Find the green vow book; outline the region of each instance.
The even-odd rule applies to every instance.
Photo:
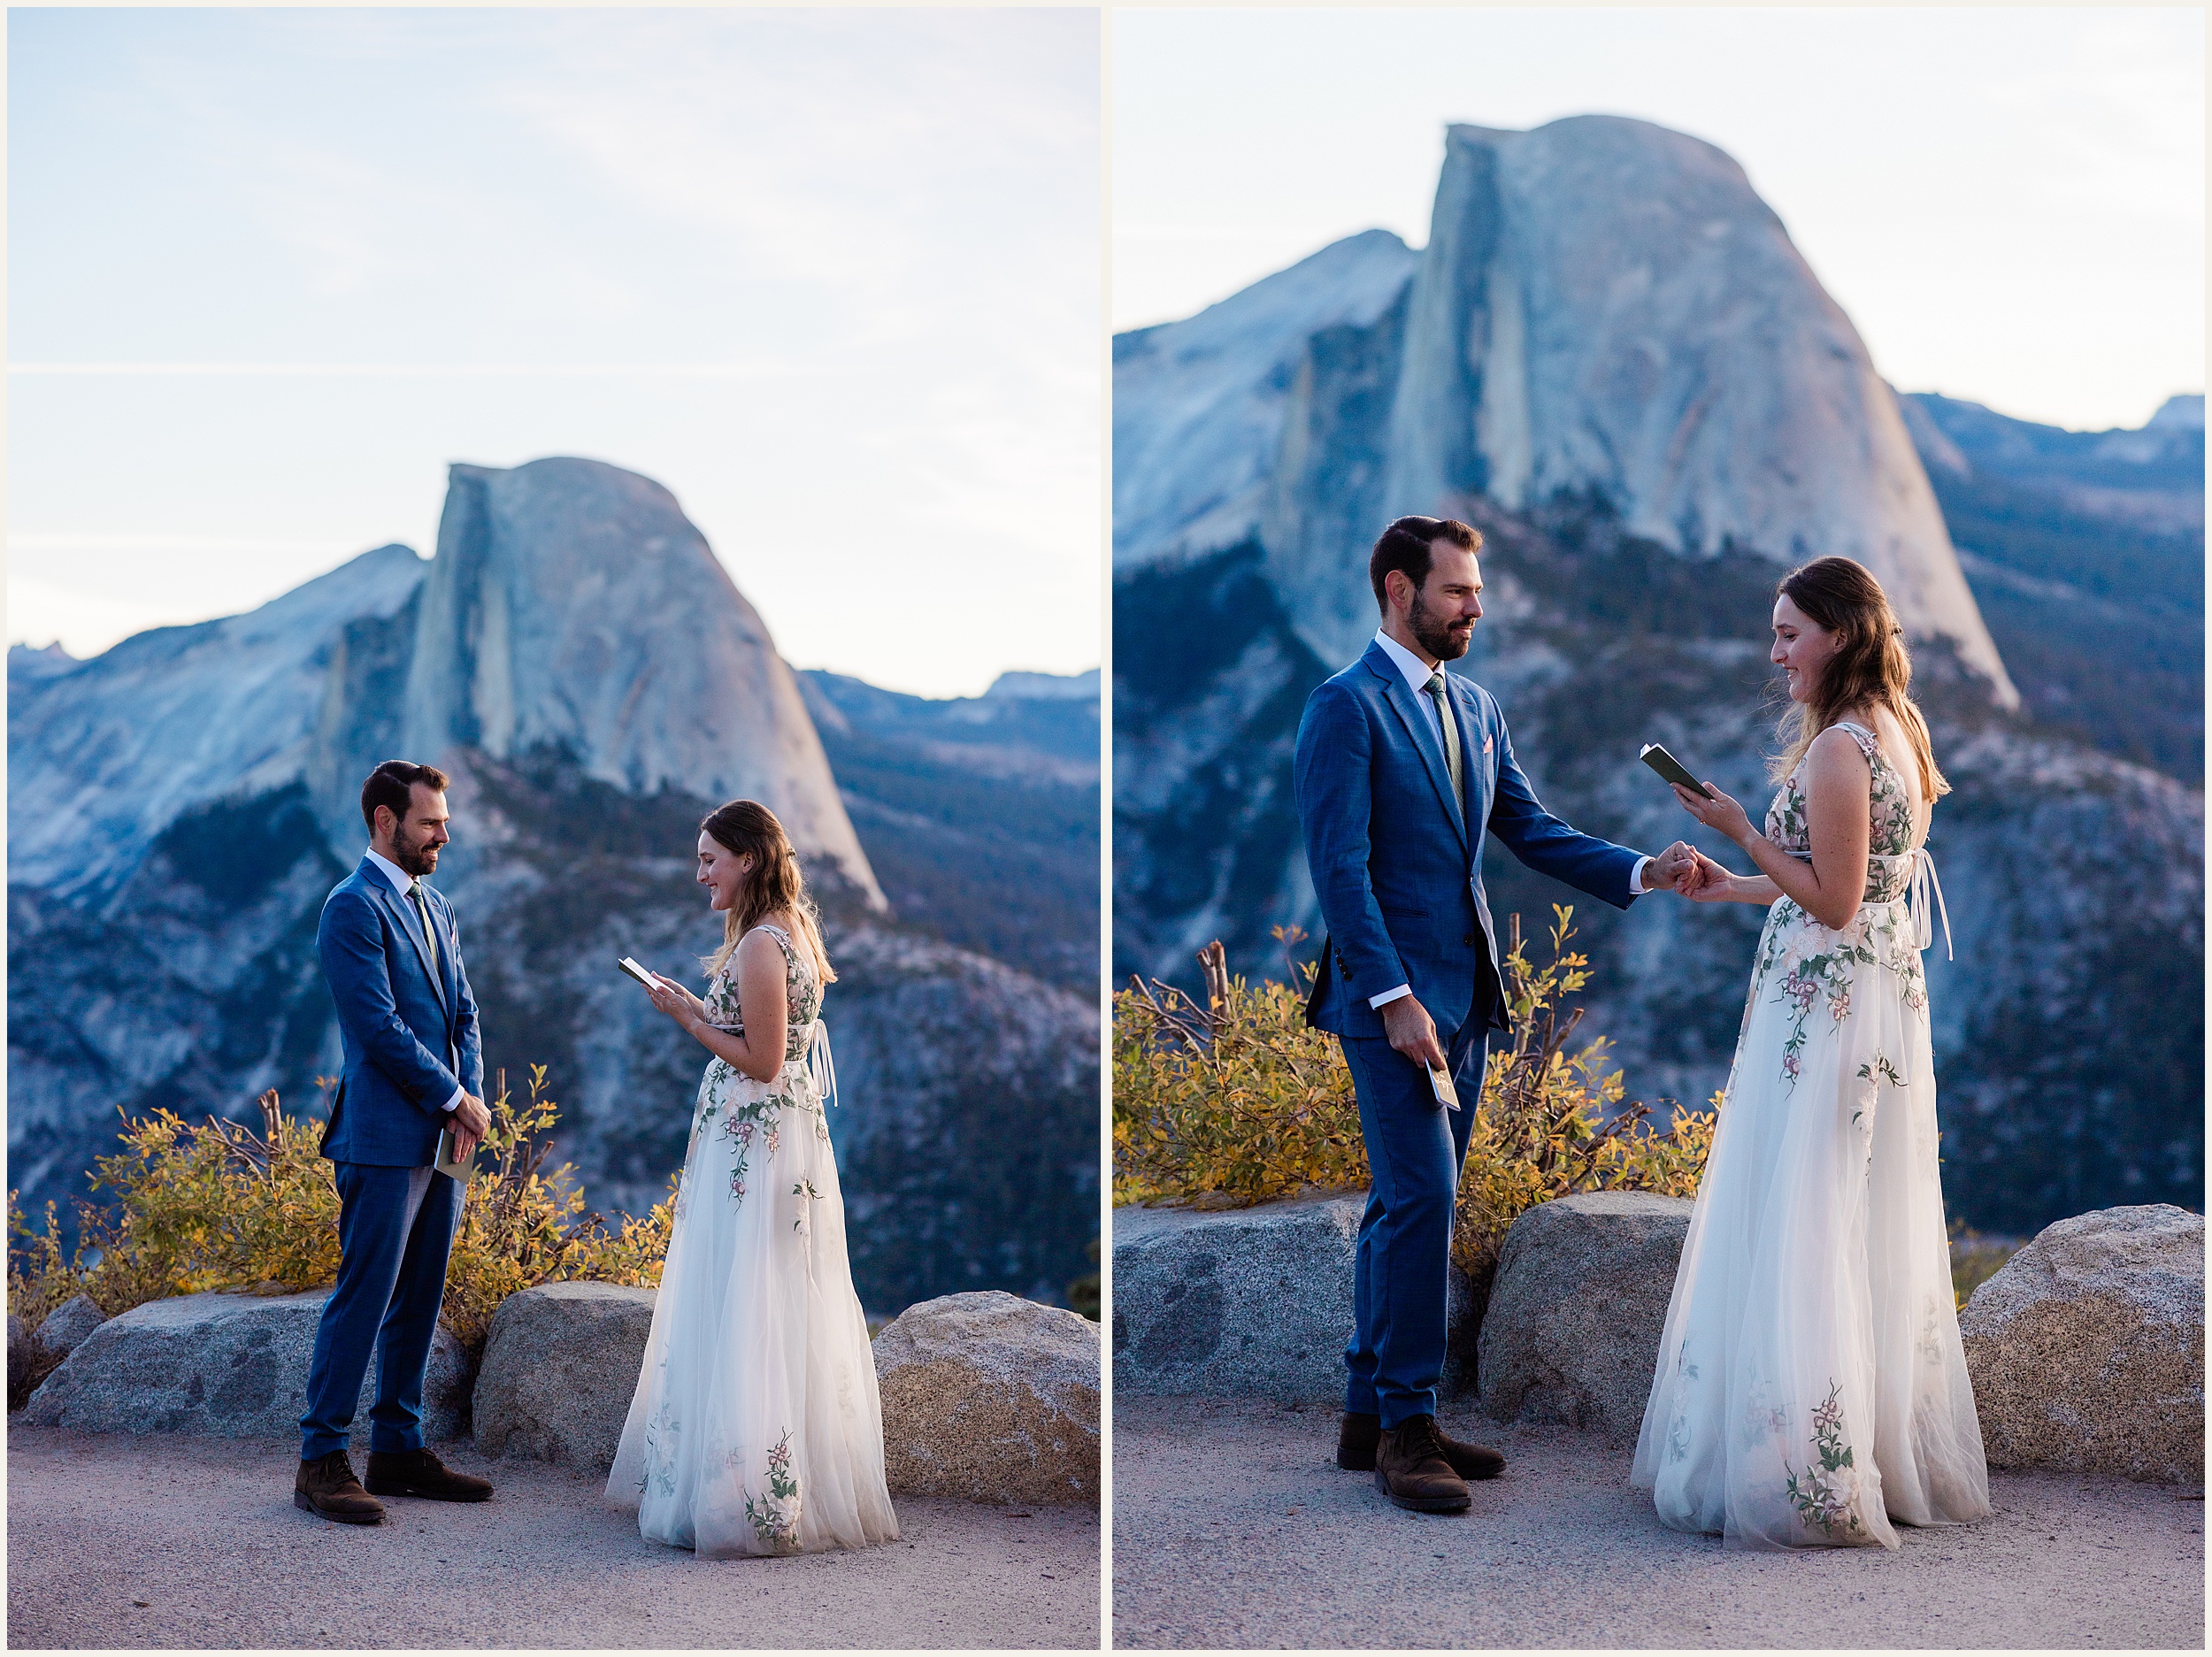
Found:
[[[436,1172],[456,1178],[465,1185],[469,1182],[474,1170],[473,1153],[466,1159],[457,1159],[455,1154],[457,1147],[454,1130],[449,1126],[441,1131],[434,1168]]]
[[[1642,748],[1640,757],[1665,780],[1709,799],[1713,797],[1709,790],[1661,745],[1650,742]]]

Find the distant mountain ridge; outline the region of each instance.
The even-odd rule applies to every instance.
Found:
[[[2038,556],[2065,561],[2070,529],[2029,522],[2030,481],[2001,474],[2001,430],[1894,394],[1734,163],[1709,146],[1641,122],[1585,117],[1523,134],[1450,129],[1428,248],[1417,254],[1379,231],[1347,239],[1191,318],[1127,334],[1115,342],[1115,968],[1196,986],[1193,952],[1218,936],[1238,972],[1280,973],[1275,924],[1320,930],[1291,792],[1291,747],[1307,694],[1358,653],[1377,625],[1364,556],[1383,523],[1410,511],[1463,516],[1486,533],[1486,615],[1462,670],[1499,696],[1524,767],[1550,809],[1592,833],[1653,850],[1682,835],[1739,869],[1741,855],[1689,821],[1633,759],[1641,741],[1660,740],[1757,809],[1777,712],[1765,636],[1776,580],[1793,562],[1845,551],[1876,569],[1915,640],[1916,682],[1952,784],[1932,832],[1961,954],[1929,962],[1953,1211],[1985,1228],[2018,1231],[2111,1202],[2203,1201],[2201,716],[2182,709],[2151,744],[2123,733],[2121,700],[2093,701],[2096,650],[2127,648],[2067,595],[2021,601]],[[1494,914],[1537,924],[1570,901],[1596,974],[1588,1028],[1613,1038],[1636,1096],[1700,1102],[1725,1079],[1760,916],[1647,899],[1619,916],[1494,853],[1485,865]],[[2189,441],[2186,404],[2164,414],[2152,444],[2102,433],[2079,463],[2082,488],[2152,475]],[[2155,601],[2100,518],[2099,602],[2147,615]],[[2182,680],[2139,648],[2101,670],[2133,697]],[[1964,479],[1919,454],[1951,427]],[[1985,490],[1982,519],[1954,510],[1959,481]],[[2173,602],[2202,614],[2199,566]],[[2067,593],[2092,585],[2077,558]]]
[[[1095,1220],[1096,993],[1072,993],[895,913],[856,831],[797,679],[672,496],[653,481],[594,461],[550,459],[506,472],[455,466],[435,559],[382,547],[246,616],[138,635],[81,664],[20,647],[10,652],[10,1174],[27,1201],[82,1194],[82,1170],[113,1141],[116,1108],[239,1114],[267,1085],[307,1104],[312,1077],[337,1070],[336,1024],[313,951],[322,898],[360,857],[359,781],[378,760],[404,754],[448,770],[456,837],[434,879],[454,902],[485,1028],[487,1073],[543,1063],[562,1110],[561,1145],[594,1204],[634,1210],[658,1198],[681,1157],[703,1056],[611,967],[621,953],[690,978],[720,934],[692,877],[698,820],[731,794],[764,799],[785,822],[808,865],[841,978],[828,999],[843,1098],[833,1128],[849,1195],[856,1275],[868,1305],[884,1309],[956,1288],[1000,1287],[1052,1298],[1081,1272]],[[871,826],[895,856],[900,833]],[[1015,881],[1006,901],[1035,908]]]
[[[2200,788],[2203,778],[2204,572],[2204,433],[2201,395],[2172,396],[2143,427],[2080,433],[2009,418],[1975,403],[1916,393],[1899,400],[1993,637],[2018,673],[2028,706],[2040,723]]]
[[[843,802],[902,923],[1015,966],[1075,995],[1095,999],[1100,981],[1099,845],[1101,747],[1097,670],[1068,677],[1015,671],[1002,675],[980,697],[931,700],[884,690],[852,678],[816,671],[801,672],[801,687],[838,779]]]

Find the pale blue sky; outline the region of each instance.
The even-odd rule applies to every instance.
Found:
[[[1100,661],[1102,312],[1098,14],[1089,11],[47,10],[9,13],[9,637],[88,652],[142,627],[244,610],[383,541],[432,549],[449,461],[507,465],[553,454],[585,455],[646,473],[674,490],[792,659],[928,694],[974,694],[1004,668],[1077,671]]]
[[[1981,400],[2009,414],[2084,429],[2140,425],[2170,394],[2204,389],[2204,19],[2196,8],[1504,7],[1123,10],[1113,15],[1114,312],[1118,329],[1187,315],[1340,237],[1378,225],[1423,245],[1447,122],[1523,129],[1573,113],[1610,113],[1652,120],[1718,144],[1742,165],[1895,385]]]

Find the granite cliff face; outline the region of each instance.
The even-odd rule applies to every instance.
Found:
[[[1694,557],[1733,546],[1786,564],[1826,552],[1858,557],[1878,574],[1914,634],[1943,640],[2008,705],[2016,696],[1969,592],[1902,418],[1863,343],[1732,160],[1708,144],[1640,121],[1582,116],[1525,133],[1450,127],[1428,247],[1417,257],[1380,232],[1354,237],[1191,319],[1131,335],[1117,355],[1117,568],[1256,537],[1300,637],[1325,660],[1346,659],[1371,629],[1371,600],[1349,550],[1372,542],[1373,525],[1406,511],[1451,512],[1478,496],[1515,511],[1570,495],[1601,499],[1630,533]],[[1241,478],[1267,448],[1264,487],[1207,487],[1205,477]]]
[[[1406,511],[1452,512],[1485,531],[1488,614],[1462,668],[1500,696],[1523,763],[1548,806],[1591,832],[1653,850],[1681,835],[1740,868],[1740,854],[1699,830],[1634,761],[1641,742],[1659,740],[1747,802],[1763,802],[1774,715],[1765,633],[1775,580],[1792,562],[1840,550],[1874,567],[1904,614],[1944,767],[1956,787],[1933,829],[1960,957],[1930,961],[1953,1203],[1978,1225],[2020,1230],[2107,1203],[2201,1197],[2202,793],[2119,744],[2025,710],[1983,622],[1897,400],[1735,164],[1704,144],[1640,123],[1586,117],[1523,134],[1452,128],[1429,247],[1416,256],[1379,232],[1351,239],[1195,317],[1117,341],[1115,968],[1194,983],[1193,951],[1220,936],[1237,971],[1281,974],[1273,924],[1319,929],[1290,788],[1290,756],[1305,695],[1360,650],[1376,625],[1364,556],[1380,525]],[[1619,916],[1493,851],[1486,866],[1494,914],[1548,924],[1552,902],[1571,902],[1597,973],[1588,1027],[1614,1038],[1635,1095],[1700,1101],[1725,1079],[1760,914],[1647,899]],[[2066,607],[2007,611],[2026,638],[2065,625]],[[1187,454],[1217,457],[1239,487],[1210,494]]]
[[[808,864],[842,976],[829,1001],[844,1101],[837,1131],[854,1212],[856,1269],[871,1307],[986,1285],[1051,1294],[1079,1273],[1094,1217],[1096,1016],[1093,1003],[891,912],[789,667],[671,495],[653,481],[596,462],[553,459],[507,471],[455,466],[435,559],[383,547],[246,616],[139,635],[85,663],[19,648],[10,655],[10,1180],[31,1203],[83,1193],[82,1170],[111,1143],[116,1108],[236,1114],[269,1085],[301,1107],[338,1064],[337,1031],[313,947],[323,896],[360,858],[359,780],[380,759],[404,755],[448,770],[455,838],[435,879],[455,904],[486,1033],[486,1063],[518,1092],[534,1063],[563,1108],[562,1145],[595,1205],[635,1208],[658,1198],[681,1155],[702,1056],[611,965],[624,952],[683,977],[720,937],[691,875],[697,820],[719,800],[746,794],[777,810]],[[1036,1127],[1019,1169],[994,1154],[1010,1114]],[[911,1156],[914,1140],[966,1157],[962,1163]]]

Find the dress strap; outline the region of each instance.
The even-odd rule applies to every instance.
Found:
[[[814,1023],[809,1047],[807,1062],[817,1094],[826,1105],[837,1103],[837,1087],[834,1067],[826,1021],[818,1017]]]
[[[1865,727],[1848,721],[1837,721],[1834,726],[1850,733],[1870,764],[1882,756],[1878,735]]]
[[[1932,947],[1935,915],[1940,915],[1947,959],[1955,959],[1947,912],[1932,856],[1924,844],[1911,855],[1915,863],[1910,890],[1910,909],[1917,922],[1916,947],[1923,952]],[[1934,899],[1934,913],[1931,912],[1930,899],[1932,892]]]

